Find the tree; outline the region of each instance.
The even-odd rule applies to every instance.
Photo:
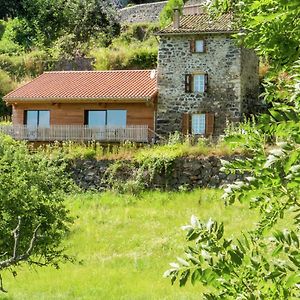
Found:
[[[7,115],[11,114],[10,113],[10,108],[6,106],[2,98],[5,95],[9,92],[12,91],[15,86],[15,84],[14,82],[6,72],[0,69],[0,116]]]
[[[300,51],[300,20],[299,22],[300,6],[298,0],[266,0],[262,1],[248,0],[243,1],[237,0],[211,0],[210,9],[212,13],[220,14],[225,11],[232,11],[234,14],[235,25],[240,31],[237,37],[240,43],[244,46],[250,48],[255,49],[260,56],[268,60],[273,67],[280,68],[284,68],[293,65],[299,59]]]
[[[300,299],[300,248],[300,204],[299,200],[300,188],[300,74],[299,48],[295,43],[299,38],[300,24],[296,17],[300,13],[295,1],[276,0],[256,1],[213,1],[218,10],[234,10],[237,27],[242,25],[244,31],[237,36],[241,44],[247,47],[256,49],[270,64],[272,75],[265,80],[265,98],[272,106],[267,114],[257,117],[257,124],[249,122],[242,124],[233,131],[229,131],[225,139],[232,145],[245,146],[249,157],[228,163],[224,162],[224,171],[229,172],[239,172],[244,174],[245,179],[228,186],[224,191],[223,197],[230,206],[236,201],[249,203],[249,209],[259,209],[260,219],[255,229],[251,231],[241,232],[239,237],[232,240],[224,237],[224,226],[211,219],[207,222],[203,222],[192,216],[191,223],[183,228],[187,231],[187,240],[193,243],[186,250],[186,256],[171,264],[172,268],[166,272],[165,276],[170,277],[172,282],[178,279],[181,286],[185,285],[189,277],[193,283],[198,282],[212,287],[211,292],[204,295],[204,299]],[[284,49],[280,44],[285,34],[292,42]],[[280,218],[285,220],[284,226],[277,225]]]
[[[257,126],[251,123],[243,124],[236,130],[227,135],[227,142],[241,146],[245,144],[250,157],[236,160],[230,163],[224,162],[224,170],[228,172],[239,172],[245,175],[245,180],[236,182],[225,189],[223,197],[228,205],[232,205],[236,201],[248,203],[250,209],[258,209],[260,213],[260,219],[255,229],[251,231],[241,232],[239,237],[232,239],[224,238],[224,226],[213,220],[203,222],[192,216],[191,224],[183,227],[187,232],[187,240],[189,244],[185,252],[185,257],[171,264],[171,269],[166,272],[165,276],[170,277],[173,283],[178,278],[181,286],[185,285],[189,277],[193,283],[198,281],[213,288],[211,293],[205,294],[203,299],[300,299],[300,285],[300,204],[299,200],[300,190],[300,105],[300,75],[294,77],[294,84],[290,91],[290,98],[294,106],[283,104],[270,109],[269,114],[262,115]],[[280,219],[284,219],[284,226],[277,225]]]
[[[188,0],[168,0],[167,4],[166,4],[161,12],[159,17],[160,19],[160,25],[161,27],[165,27],[166,26],[172,22],[173,14],[175,8],[178,8],[180,11],[181,12],[184,5],[184,3]]]
[[[116,9],[109,0],[77,0],[73,1],[55,0],[38,0],[34,1],[28,0],[21,0],[14,5],[8,7],[11,9],[6,9],[7,3],[3,6],[6,11],[2,14],[12,17],[18,17],[22,22],[22,27],[24,28],[26,39],[26,45],[28,44],[28,33],[30,36],[31,46],[37,46],[47,48],[51,47],[56,40],[67,35],[74,35],[74,39],[78,44],[83,43],[88,43],[92,38],[97,38],[101,33],[111,37],[119,33],[119,27]],[[18,41],[21,45],[25,44],[25,41]],[[22,32],[19,30],[17,35],[22,36]]]
[[[1,6],[0,15],[0,19],[9,18],[17,17],[22,10],[22,1],[20,0],[0,0],[0,8]]]
[[[65,191],[69,190],[72,186],[71,180],[67,179],[64,171],[65,165],[62,161],[50,159],[41,153],[30,153],[25,143],[16,142],[6,136],[0,136],[0,143],[0,255],[0,272],[5,269],[9,269],[16,275],[16,269],[20,264],[25,263],[36,266],[43,266],[52,265],[57,268],[60,263],[68,258],[64,253],[61,243],[69,230],[69,226],[72,221],[64,204],[64,199]],[[0,274],[0,288],[3,292],[4,290]]]
[[[68,22],[67,23],[68,28],[68,32],[74,34],[76,41],[81,42],[88,42],[91,38],[96,37],[101,33],[106,35],[113,36],[119,33],[119,25],[117,19],[117,15],[114,7],[109,1],[103,0],[77,0],[73,1],[69,0],[66,5],[65,10]]]

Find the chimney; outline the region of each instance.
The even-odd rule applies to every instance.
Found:
[[[180,25],[180,19],[179,8],[177,7],[178,8],[174,8],[173,15],[173,28],[175,29],[179,29]]]

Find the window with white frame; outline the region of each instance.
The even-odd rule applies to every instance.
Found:
[[[204,40],[196,40],[195,43],[195,52],[202,53],[200,52],[204,52]]]
[[[206,115],[204,114],[192,114],[192,125],[191,123],[192,134],[196,134],[203,135],[206,133]]]
[[[205,90],[205,75],[203,74],[197,74],[193,76],[193,92],[198,93],[203,93]]]

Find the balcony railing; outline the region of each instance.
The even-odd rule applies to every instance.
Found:
[[[20,125],[0,125],[0,132],[11,136],[17,140],[40,141],[88,141],[119,142],[123,141],[148,142],[148,125],[131,125],[124,127],[102,126],[104,127],[90,128],[88,126],[74,125],[54,125],[47,128],[43,127]]]

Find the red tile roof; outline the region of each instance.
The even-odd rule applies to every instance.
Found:
[[[46,72],[41,75],[32,81],[6,95],[3,99],[9,103],[20,100],[26,101],[27,100],[37,101],[56,100],[70,101],[83,100],[149,100],[157,94],[156,74],[156,70],[117,70],[115,71],[64,71]]]
[[[157,33],[158,35],[173,34],[184,34],[207,33],[230,33],[235,32],[232,22],[232,14],[230,13],[225,14],[218,16],[214,18],[207,13],[203,13],[196,15],[185,15],[180,17],[180,25],[178,29],[174,28],[172,23],[168,26]]]

